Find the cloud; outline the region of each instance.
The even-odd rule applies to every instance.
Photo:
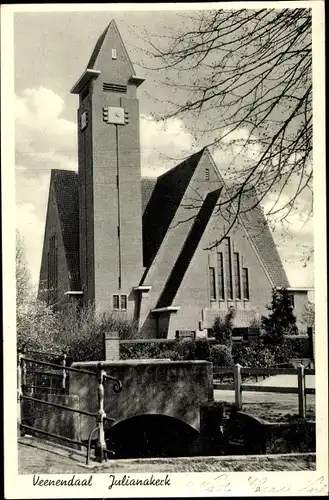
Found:
[[[176,118],[171,118],[164,121],[158,122],[151,117],[143,114],[140,117],[141,154],[142,175],[151,177],[158,176],[174,166],[195,151],[195,147],[192,135],[185,126],[183,120]]]

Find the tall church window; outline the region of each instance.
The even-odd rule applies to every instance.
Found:
[[[243,283],[243,293],[244,299],[249,300],[250,297],[249,292],[249,276],[247,267],[242,269]]]
[[[227,286],[227,299],[229,300],[233,300],[233,293],[232,272],[231,250],[231,242],[229,237],[225,238],[224,239],[224,254],[225,270]]]
[[[216,289],[215,272],[215,268],[213,267],[209,267],[209,273],[210,291],[210,299],[212,300],[216,300]]]
[[[224,272],[223,257],[223,253],[218,251],[217,256],[217,264],[218,282],[218,286],[219,300],[223,300],[225,296],[224,293]]]
[[[241,299],[241,292],[240,273],[240,264],[239,253],[234,253],[234,272],[235,292],[235,298],[237,299]]]

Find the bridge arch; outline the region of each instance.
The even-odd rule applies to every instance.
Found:
[[[107,448],[114,451],[116,458],[148,458],[188,456],[193,455],[195,449],[198,444],[200,433],[187,423],[177,418],[160,414],[140,414],[115,423],[111,428],[106,431]]]

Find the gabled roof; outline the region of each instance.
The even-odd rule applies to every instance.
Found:
[[[143,244],[144,266],[149,267],[155,256],[165,236],[187,188],[203,153],[203,149],[159,177],[154,188],[151,196],[143,214]]]
[[[51,184],[53,185],[62,234],[68,269],[71,288],[73,290],[80,290],[79,267],[79,202],[78,179],[78,175],[75,171],[61,170],[51,170]]]
[[[202,156],[203,149],[158,178],[141,178],[141,185],[143,222],[143,248],[145,263],[150,263],[156,254],[185,192],[192,176]],[[52,177],[63,236],[64,245],[71,279],[71,290],[79,290],[79,217],[78,194],[78,173],[66,170],[52,170]],[[261,208],[257,206],[250,212],[240,214],[240,219],[248,234],[258,254],[275,286],[280,287],[289,287],[289,282],[271,233]],[[244,197],[242,211],[255,204],[256,192],[249,191],[249,197]]]
[[[222,187],[216,190],[208,193],[195,219],[187,237],[179,254],[157,303],[156,308],[167,307],[171,305],[177,293],[181,283],[203,235],[218,200]]]

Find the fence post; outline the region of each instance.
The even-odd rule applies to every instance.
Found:
[[[102,368],[102,363],[97,364],[98,380],[98,403],[99,407],[97,417],[97,422],[99,427],[98,440],[95,451],[96,460],[102,463],[103,461],[107,459],[105,438],[104,427],[104,419],[106,416],[104,409],[104,378],[105,372]]]
[[[298,383],[298,394],[299,416],[305,419],[306,415],[306,407],[305,386],[305,376],[304,365],[300,364],[297,369]]]
[[[234,367],[234,380],[235,400],[235,404],[238,410],[241,410],[242,406],[242,397],[241,382],[242,384],[241,377],[241,365],[237,363]]]
[[[66,360],[67,356],[64,352],[63,356],[63,360],[62,363],[63,367],[62,376],[62,388],[65,392],[66,388],[66,384],[67,374],[65,367],[66,369]]]

